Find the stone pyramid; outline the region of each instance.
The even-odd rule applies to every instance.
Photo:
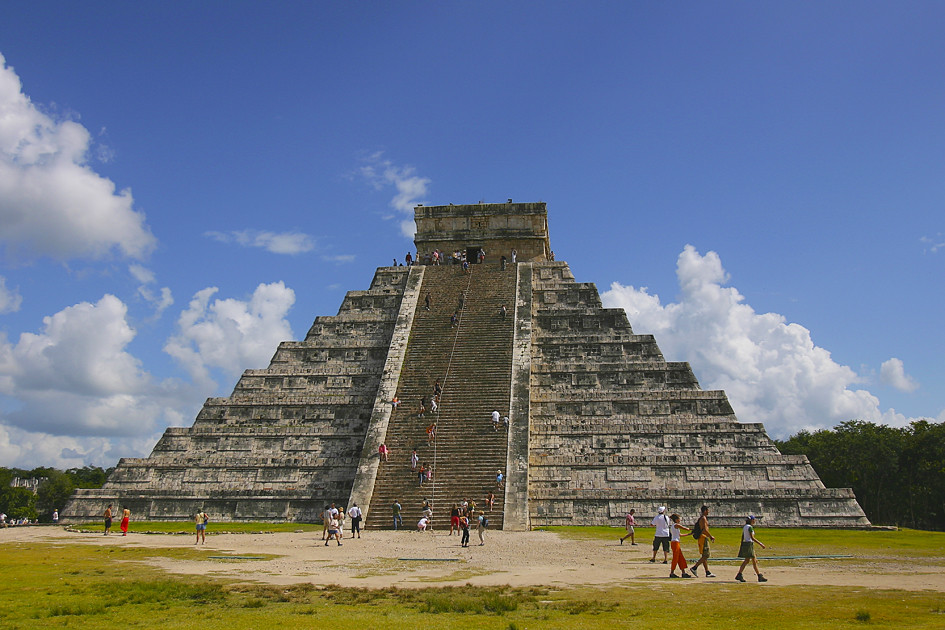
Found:
[[[687,363],[666,362],[652,335],[635,335],[623,310],[603,308],[595,284],[576,282],[567,264],[553,260],[545,203],[509,203],[416,207],[416,265],[378,268],[369,290],[348,292],[336,317],[317,317],[304,341],[281,343],[267,369],[245,371],[230,397],[208,399],[191,428],[168,428],[148,458],[122,459],[102,490],[79,490],[60,516],[66,521],[96,520],[109,502],[126,506],[140,519],[186,520],[203,508],[216,520],[317,521],[325,504],[361,505],[368,527],[390,527],[392,502],[399,501],[408,528],[418,519],[423,501],[430,501],[441,525],[451,504],[467,498],[482,506],[489,493],[495,494],[489,525],[515,531],[543,525],[620,525],[631,506],[644,518],[661,506],[694,518],[702,504],[711,505],[714,525],[740,525],[750,511],[767,526],[868,527],[869,523],[850,489],[826,489],[804,456],[781,455],[758,423],[739,423],[723,391],[703,391]],[[423,484],[409,463],[412,451],[434,476]],[[493,410],[510,419],[509,425],[492,426]],[[438,383],[441,392],[435,412],[429,406]],[[391,451],[386,462],[377,453],[382,443]],[[434,437],[426,430],[436,422]]]

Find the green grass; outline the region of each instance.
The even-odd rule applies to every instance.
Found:
[[[769,549],[755,548],[760,558],[768,556],[811,555],[853,555],[860,558],[893,559],[911,558],[938,564],[945,564],[945,532],[935,532],[901,529],[895,531],[765,528],[756,526],[755,534]],[[579,540],[613,542],[627,532],[622,528],[600,527],[546,527],[541,530],[556,532],[563,536]],[[713,556],[735,556],[738,549],[741,533],[741,528],[714,528],[710,529],[716,540],[713,549]],[[637,528],[636,540],[639,544],[650,545],[653,529]],[[683,538],[683,546],[687,553],[694,552],[695,544],[688,538]]]
[[[306,532],[322,530],[322,524],[280,522],[276,523],[246,522],[212,522],[208,524],[207,535],[226,533],[280,533],[301,531]],[[190,521],[131,521],[129,529],[130,533],[186,534],[195,535],[195,524]],[[104,533],[104,523],[98,522],[71,525],[67,526],[71,530],[85,532]],[[122,535],[116,524],[112,526],[112,535]]]
[[[332,618],[347,627],[531,629],[535,628],[635,628],[674,625],[704,629],[730,628],[743,624],[773,628],[902,628],[941,628],[945,622],[945,598],[941,593],[867,589],[859,587],[755,586],[700,581],[691,585],[659,580],[606,588],[553,589],[467,586],[415,589],[332,588],[318,583],[281,586],[239,583],[203,575],[180,577],[167,574],[147,563],[153,557],[206,561],[208,573],[216,566],[205,549],[185,548],[148,549],[77,544],[0,542],[0,575],[4,575],[0,598],[0,616],[4,628],[195,628],[317,627]],[[811,554],[851,552],[855,556],[913,558],[932,556],[936,562],[945,562],[945,538],[926,532],[858,532],[819,530],[759,530],[758,537],[775,545],[777,553]],[[563,535],[584,540],[612,541],[617,530],[609,528],[558,529]],[[713,530],[720,545],[735,545],[737,530]]]

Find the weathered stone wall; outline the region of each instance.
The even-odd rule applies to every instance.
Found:
[[[325,503],[346,502],[357,470],[410,269],[401,267],[378,269],[369,290],[348,292],[336,317],[317,317],[304,341],[282,342],[267,369],[245,371],[229,397],[208,399],[191,428],[168,428],[148,458],[122,459],[103,490],[80,491],[62,512],[63,520],[96,520],[109,502],[128,506],[138,519],[189,519],[202,507],[215,519],[316,521]]]
[[[504,255],[511,263],[511,249],[517,249],[517,261],[547,260],[550,252],[546,207],[544,203],[509,203],[502,204],[483,204],[432,206],[419,206],[414,210],[417,229],[415,241],[418,252],[425,254],[436,249],[448,253],[469,248],[482,247],[486,253],[487,260],[498,261]]]
[[[780,455],[760,424],[739,423],[723,391],[702,391],[688,364],[666,362],[652,336],[634,334],[623,310],[602,308],[595,285],[575,282],[566,263],[533,264],[528,493],[531,525],[619,524],[631,506],[645,519],[661,505],[681,514],[696,515],[703,504],[712,505],[713,522],[720,525],[742,525],[746,513],[754,513],[770,526],[868,526],[868,521],[849,490],[826,490],[805,458]]]

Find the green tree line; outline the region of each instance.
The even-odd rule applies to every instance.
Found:
[[[896,525],[919,529],[945,531],[945,423],[934,423],[924,420],[916,421],[905,427],[897,428],[856,420],[843,423],[832,429],[813,432],[802,431],[784,441],[774,441],[783,454],[805,454],[826,487],[851,487],[867,517],[874,525]]]
[[[41,467],[30,470],[0,467],[0,512],[5,513],[11,519],[27,518],[32,521],[51,522],[53,510],[62,509],[76,488],[101,488],[114,468],[104,469],[97,467],[87,466],[82,468],[74,468],[63,471],[47,467]],[[17,477],[23,479],[44,479],[35,492],[25,487],[11,487],[12,480]]]

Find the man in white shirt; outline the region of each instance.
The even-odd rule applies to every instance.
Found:
[[[351,535],[352,539],[357,533],[357,538],[360,538],[360,525],[362,518],[362,511],[355,502],[348,511],[348,515],[351,519],[352,524],[351,527],[352,530]]]
[[[666,509],[663,505],[658,508],[658,513],[651,523],[656,529],[653,544],[653,554],[650,562],[655,563],[658,550],[662,545],[664,556],[663,564],[668,564],[668,554],[670,547],[670,540],[671,536],[670,529],[670,523],[666,513]]]

